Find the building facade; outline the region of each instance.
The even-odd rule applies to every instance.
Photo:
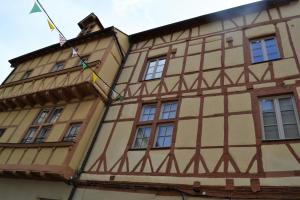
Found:
[[[118,30],[112,27],[104,29],[95,15],[91,14],[79,23],[81,31],[78,37],[69,41],[63,49],[57,44],[45,48],[14,59],[10,61],[14,70],[0,87],[0,130],[1,136],[0,143],[0,162],[1,180],[0,199],[67,199],[72,187],[70,183],[78,172],[84,156],[108,103],[109,88],[101,80],[92,81],[92,72],[97,73],[107,84],[112,85],[124,55],[128,49],[128,37]],[[89,66],[89,69],[83,70],[80,65],[80,60],[77,56],[73,57],[69,45],[74,47]]]
[[[1,171],[0,192],[7,199],[23,199],[25,194],[30,199],[71,199],[80,200],[107,199],[111,200],[124,199],[166,200],[171,199],[300,199],[300,98],[300,41],[300,2],[296,0],[276,0],[259,2],[194,18],[128,36],[114,27],[104,29],[98,19],[92,14],[79,23],[82,30],[78,37],[67,42],[76,46],[81,54],[87,57],[89,65],[124,98],[115,99],[112,91],[99,80],[95,84],[91,79],[91,70],[82,70],[75,58],[70,57],[70,50],[54,45],[11,60],[15,69],[0,88],[1,115],[0,119],[1,137],[0,167]],[[18,198],[14,196],[16,184],[25,187]],[[51,72],[62,60],[64,69]]]

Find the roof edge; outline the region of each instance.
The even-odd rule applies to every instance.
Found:
[[[61,47],[59,43],[54,44],[31,52],[20,56],[9,60],[9,62],[11,65],[11,67],[16,68],[18,64],[39,56],[45,55],[45,54],[53,52],[53,51],[61,49],[62,50],[67,48],[68,44],[71,45],[77,45],[87,41],[102,37],[109,36],[115,34],[115,27],[111,26],[102,30],[97,31],[78,37],[73,38],[67,41],[64,47]]]
[[[204,24],[212,21],[216,21],[222,19],[241,15],[241,13],[245,14],[253,12],[262,10],[267,8],[271,8],[279,6],[286,5],[294,1],[299,1],[297,0],[262,0],[256,2],[235,7],[224,10],[219,11],[188,19],[173,23],[162,26],[144,31],[133,34],[129,36],[130,42],[138,42],[146,39],[155,37],[159,35],[166,34],[178,30],[184,29],[195,26],[199,25],[200,22]]]

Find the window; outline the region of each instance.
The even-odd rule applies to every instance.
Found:
[[[163,71],[166,59],[164,58],[159,58],[155,59],[148,61],[147,68],[144,78],[144,80],[149,80],[159,78],[162,76]]]
[[[57,108],[53,109],[53,110],[49,118],[48,119],[48,123],[55,123],[57,121],[61,114],[63,110],[62,108]]]
[[[158,127],[156,140],[155,147],[167,147],[171,146],[172,138],[173,129],[173,125],[162,125],[158,126]]]
[[[24,143],[44,143],[52,128],[53,124],[57,121],[61,114],[63,110],[62,108],[53,108],[51,109],[47,108],[40,111],[30,127],[21,142]]]
[[[33,141],[34,136],[37,131],[37,128],[29,128],[29,129],[26,134],[22,141],[22,143],[32,143]]]
[[[263,130],[263,140],[270,140],[291,139],[300,138],[299,131],[299,122],[298,115],[295,104],[293,96],[287,95],[289,96],[280,96],[276,97],[264,98],[260,100],[260,106],[262,122]]]
[[[42,127],[38,135],[35,140],[36,143],[40,143],[44,142],[49,133],[51,129],[51,126],[45,126],[47,127]]]
[[[5,132],[6,129],[2,128],[0,128],[0,137],[2,137]]]
[[[32,70],[27,70],[29,71],[26,71],[23,75],[21,79],[22,80],[29,78],[32,72]]]
[[[43,110],[40,112],[35,120],[34,124],[40,124],[45,122],[45,120],[47,117],[50,111],[51,110],[46,109],[44,110]]]
[[[176,117],[177,103],[178,102],[170,102],[162,104],[162,110],[160,118],[163,119],[172,119]]]
[[[275,37],[269,37],[269,38],[254,40],[253,40],[250,42],[251,46],[251,53],[252,63],[259,63],[259,62],[275,60],[280,58],[280,55],[278,46],[277,41]]]
[[[75,124],[71,124],[66,135],[64,136],[63,141],[74,141],[76,137],[80,130],[81,124],[82,123],[77,123]]]
[[[155,112],[156,108],[156,105],[154,104],[150,105],[147,105],[143,106],[142,113],[140,119],[140,121],[150,121],[154,119]]]
[[[159,104],[147,104],[142,107],[142,109],[137,126],[135,138],[134,142],[132,146],[133,149],[144,149],[148,147],[149,143],[154,143],[153,148],[159,148],[170,147],[172,143],[172,138],[174,127],[177,110],[177,102],[166,102],[162,103],[160,108],[161,112],[160,115],[155,115],[158,105]]]
[[[62,62],[58,62],[60,63],[57,63],[52,67],[51,72],[56,72],[61,70],[64,69],[64,63]]]
[[[137,130],[135,142],[133,147],[137,149],[140,149],[147,148],[147,147],[149,140],[151,132],[151,127],[139,127]]]

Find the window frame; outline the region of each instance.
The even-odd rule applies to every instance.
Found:
[[[166,148],[170,148],[172,145],[173,136],[175,127],[174,124],[175,123],[171,123],[167,122],[169,123],[161,123],[157,124],[156,128],[154,141],[153,146],[153,148],[157,149]],[[156,144],[159,137],[158,138],[159,131],[159,127],[161,127],[162,126],[172,126],[171,141],[170,146],[157,146]],[[164,137],[166,137],[165,135]]]
[[[129,150],[136,150],[157,149],[168,149],[172,147],[174,138],[174,134],[176,133],[176,130],[179,113],[179,106],[178,106],[180,102],[176,98],[171,100],[155,102],[151,102],[142,104],[140,110],[137,114],[136,118],[136,122],[133,134],[135,134],[131,144],[131,149]],[[156,144],[156,139],[157,141],[159,127],[164,125],[172,125],[173,127],[171,138],[171,142],[170,146],[161,147],[157,147]],[[150,127],[151,131],[149,139],[146,148],[138,148],[134,146],[135,142],[137,138],[137,132],[140,127]],[[162,108],[165,103],[176,103],[176,111],[175,116],[174,118],[162,119],[161,116]],[[143,111],[143,107],[147,105],[156,105],[155,110],[154,118],[153,120],[145,121],[141,121],[141,119]]]
[[[153,80],[160,79],[163,77],[166,66],[167,61],[167,57],[165,56],[158,56],[160,57],[150,58],[147,60],[144,72],[142,79],[142,81],[149,81]],[[150,79],[146,79],[147,75],[148,75],[148,71],[151,63],[154,62],[158,63],[160,60],[164,60],[165,62],[163,66],[163,68],[161,72],[161,76],[159,77],[155,77],[155,74],[158,72],[154,71],[153,73],[150,74],[153,74],[151,78]],[[155,65],[155,69],[156,69],[161,65]]]
[[[32,122],[29,127],[26,131],[21,140],[20,143],[30,144],[37,143],[44,143],[50,134],[52,130],[53,125],[57,122],[59,118],[60,118],[63,111],[63,107],[53,107],[51,108],[42,108],[36,116]],[[37,142],[37,140],[43,129],[47,127],[50,127],[50,130],[45,137],[42,142]],[[53,122],[49,122],[49,120],[52,115],[56,110],[59,110],[62,109],[58,118]],[[36,129],[35,133],[33,134],[31,142],[23,142],[25,141],[28,134],[31,129]],[[41,123],[37,123],[37,119],[40,117],[42,112],[45,112],[43,111],[48,111],[48,113],[47,115]]]
[[[76,141],[76,139],[80,132],[81,132],[83,123],[81,122],[73,122],[75,123],[70,123],[67,130],[64,135],[62,139],[63,142],[72,142]],[[78,131],[77,132],[75,136],[70,136],[69,134],[73,127],[73,126],[77,126],[79,125]],[[70,139],[65,139],[67,138],[72,138]]]
[[[262,140],[265,141],[276,141],[291,140],[300,139],[300,124],[299,115],[297,107],[294,96],[293,94],[284,94],[286,95],[281,95],[267,96],[259,98],[259,107],[260,121],[262,133]],[[279,99],[286,98],[286,97],[290,97],[292,101],[293,109],[295,117],[299,137],[295,138],[286,138],[284,130],[283,125],[282,117],[279,103]],[[274,111],[276,119],[276,123],[278,130],[278,139],[266,139],[265,129],[264,128],[265,126],[263,118],[263,111],[261,103],[262,100],[270,100],[270,99],[274,101]]]
[[[65,66],[65,62],[63,61],[59,62],[58,62],[53,65],[50,71],[50,72],[54,72],[52,73],[57,72],[63,70]],[[57,70],[57,66],[62,66],[62,68],[58,68]]]
[[[250,58],[251,64],[256,64],[265,62],[269,62],[278,60],[282,59],[282,54],[280,46],[279,39],[276,35],[272,35],[268,36],[255,38],[250,39],[249,42]],[[263,43],[262,47],[263,55],[264,60],[262,61],[255,62],[254,59],[253,54],[253,50],[252,43],[256,41],[262,41]],[[265,44],[265,40],[269,40],[267,39],[274,39],[275,41],[277,52],[279,57],[274,59],[269,59],[268,56],[268,51]]]
[[[33,70],[26,70],[23,74],[20,80],[25,80],[29,78],[30,78],[31,74],[32,74]]]
[[[139,126],[136,128],[134,140],[132,145],[132,149],[133,149],[137,150],[136,149],[140,150],[143,149],[147,149],[149,143],[151,138],[152,128],[152,126],[150,125],[145,125],[143,126]],[[135,147],[135,142],[137,138],[137,134],[139,129],[142,128],[146,128],[149,127],[150,129],[150,133],[147,144],[146,143],[146,147]],[[146,137],[141,138],[143,139]]]

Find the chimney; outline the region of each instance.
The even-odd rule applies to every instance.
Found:
[[[96,15],[93,13],[90,14],[78,23],[78,27],[79,26],[81,30],[78,36],[82,36],[87,34],[93,32],[101,30],[105,29],[104,28],[103,26]]]

